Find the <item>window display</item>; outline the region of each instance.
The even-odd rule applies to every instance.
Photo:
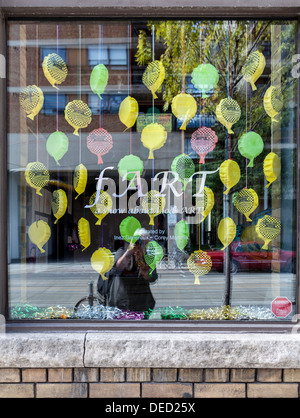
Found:
[[[8,25],[8,239],[9,319],[143,320],[290,320],[296,311],[297,215],[297,78],[293,77],[293,56],[297,51],[297,21],[245,20],[77,21],[42,21],[10,21]],[[271,302],[285,297],[293,307],[287,316],[275,315]]]

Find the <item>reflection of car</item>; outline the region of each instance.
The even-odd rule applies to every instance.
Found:
[[[266,250],[261,248],[263,244],[255,242],[246,242],[236,241],[231,244],[231,272],[255,270],[258,271],[271,271],[272,262],[280,262],[280,271],[290,272],[295,273],[296,269],[296,252],[270,247]],[[219,249],[214,250],[210,249],[209,250],[205,250],[210,256],[212,260],[212,268],[222,272],[225,252]]]

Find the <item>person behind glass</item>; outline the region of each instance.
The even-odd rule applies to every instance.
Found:
[[[115,255],[115,262],[113,267],[109,274],[110,281],[109,290],[106,299],[106,304],[110,306],[125,310],[140,312],[148,311],[153,309],[155,305],[155,301],[150,288],[150,284],[156,281],[158,276],[155,269],[150,276],[150,268],[146,263],[144,259],[145,247],[149,240],[149,233],[144,229],[136,231],[134,235],[139,235],[140,237],[135,244],[126,242],[124,247],[119,248]]]

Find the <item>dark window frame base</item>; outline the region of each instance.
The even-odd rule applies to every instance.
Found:
[[[168,320],[150,321],[125,320],[119,321],[107,320],[109,321],[93,320],[54,320],[19,320],[7,321],[6,326],[6,332],[10,333],[25,332],[29,333],[36,332],[53,332],[70,331],[74,332],[91,331],[116,332],[176,332],[180,333],[184,332],[207,333],[280,333],[292,333],[297,322],[285,321],[247,321],[223,320],[215,321],[211,320],[195,321]]]

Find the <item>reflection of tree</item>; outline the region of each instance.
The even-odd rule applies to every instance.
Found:
[[[221,99],[230,96],[234,98],[240,105],[242,114],[240,119],[233,127],[234,133],[229,141],[225,129],[220,123],[216,123],[213,128],[217,133],[219,141],[214,153],[214,160],[209,162],[209,169],[216,169],[224,159],[228,157],[228,147],[231,146],[231,156],[241,165],[242,171],[241,185],[245,186],[245,160],[239,153],[237,147],[238,140],[243,133],[252,130],[260,134],[266,144],[264,151],[256,160],[256,164],[262,166],[263,159],[270,150],[271,120],[264,110],[263,101],[264,94],[271,83],[271,60],[275,61],[279,56],[279,63],[276,67],[276,77],[281,86],[285,103],[284,109],[281,113],[281,126],[288,126],[290,119],[291,111],[287,105],[291,100],[294,87],[294,81],[291,77],[292,56],[295,52],[293,47],[296,30],[296,25],[284,22],[257,21],[253,22],[241,21],[228,22],[218,21],[152,21],[147,24],[147,29],[140,31],[136,59],[138,64],[143,66],[152,61],[153,57],[162,61],[165,68],[166,77],[161,90],[165,112],[169,107],[173,99],[179,92],[184,90],[194,95],[198,103],[199,113],[211,114],[215,115],[215,108]],[[201,63],[209,63],[215,66],[219,72],[220,79],[217,87],[208,99],[202,100],[199,93],[192,85],[190,81],[191,72]],[[263,77],[261,77],[257,91],[252,92],[250,85],[243,80],[241,70],[249,53],[258,49],[265,55],[267,62]],[[263,189],[263,171],[251,169],[248,173],[249,188],[254,184],[259,194]],[[272,29],[276,24],[281,29],[274,35]],[[155,38],[154,52],[152,48],[152,42]],[[220,191],[221,183],[218,188],[213,188]]]

